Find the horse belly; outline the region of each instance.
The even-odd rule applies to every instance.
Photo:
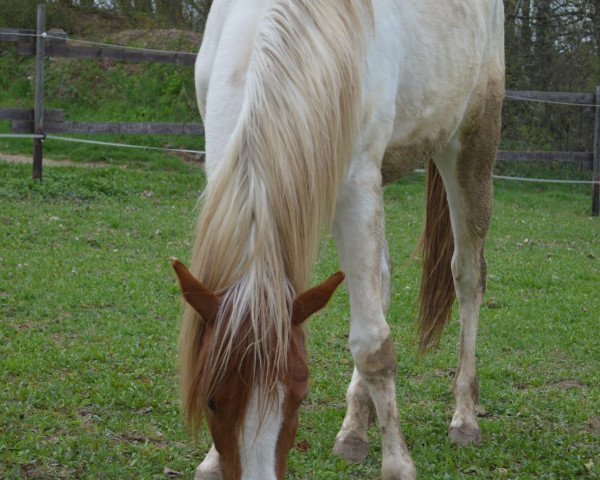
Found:
[[[409,174],[416,168],[421,167],[426,160],[431,159],[434,153],[439,150],[446,142],[442,140],[429,140],[418,143],[403,145],[391,146],[386,149],[383,159],[381,169],[382,178],[384,184],[392,183]]]

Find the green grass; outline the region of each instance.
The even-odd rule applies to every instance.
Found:
[[[0,441],[0,478],[81,479],[164,478],[165,465],[191,478],[209,443],[206,433],[196,446],[183,426],[178,408],[175,357],[181,299],[167,260],[171,254],[188,261],[196,200],[205,180],[199,170],[180,162],[168,171],[116,168],[47,167],[43,183],[31,183],[28,165],[0,164]],[[588,216],[590,201],[588,188],[497,183],[494,221],[487,245],[489,283],[482,313],[478,350],[484,442],[480,447],[454,448],[446,436],[452,413],[451,383],[457,355],[458,327],[454,317],[438,351],[417,362],[413,326],[419,279],[418,264],[406,262],[419,236],[423,211],[422,178],[416,175],[386,189],[386,207],[389,243],[394,261],[393,302],[389,317],[398,356],[398,405],[405,434],[421,479],[563,479],[600,477],[600,347],[597,334],[600,323],[600,222]],[[371,455],[363,465],[347,465],[330,453],[344,414],[344,394],[353,367],[347,344],[349,314],[346,294],[341,291],[327,309],[310,321],[311,393],[301,416],[297,441],[307,440],[308,451],[291,450],[288,479],[378,479],[382,451],[376,426],[371,428]],[[338,268],[333,242],[326,236],[315,273],[315,282]]]

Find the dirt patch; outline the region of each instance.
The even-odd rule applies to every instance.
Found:
[[[594,434],[592,435],[600,436],[600,417],[598,416],[591,416],[586,422],[583,429],[585,431]]]
[[[562,379],[564,380],[559,380],[551,382],[545,385],[546,390],[554,389],[561,390],[578,389],[587,388],[587,385],[577,380],[571,379]]]
[[[102,168],[109,167],[109,164],[101,163],[95,163],[75,162],[68,160],[57,160],[47,159],[43,158],[43,166],[75,166],[89,168]],[[29,156],[4,154],[0,153],[0,161],[13,163],[30,164],[32,163],[32,158]]]
[[[162,433],[156,431],[153,436],[148,436],[141,432],[137,431],[129,431],[131,432],[115,433],[111,434],[111,437],[118,441],[131,444],[151,444],[155,445],[159,447],[166,448],[168,444],[164,438]]]
[[[121,45],[155,49],[185,51],[192,53],[196,53],[199,48],[202,38],[201,34],[189,31],[173,29],[160,29],[154,30],[136,29],[134,30],[126,30],[110,35],[107,40],[111,43]]]

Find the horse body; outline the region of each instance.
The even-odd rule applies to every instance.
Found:
[[[368,454],[367,428],[373,408],[382,426],[383,479],[415,479],[415,470],[398,424],[395,387],[395,351],[385,317],[389,306],[391,267],[385,236],[382,196],[382,183],[393,181],[424,160],[428,163],[428,211],[424,239],[424,270],[421,297],[421,349],[436,343],[456,295],[460,303],[461,345],[454,391],[457,406],[450,428],[451,439],[460,444],[481,440],[475,414],[478,392],[475,371],[475,344],[479,307],[485,286],[483,244],[491,216],[491,173],[499,136],[499,120],[504,86],[503,13],[502,0],[410,0],[345,0],[218,0],[213,3],[195,70],[198,102],[205,123],[207,186],[190,270],[212,290],[232,302],[252,294],[275,301],[239,312],[237,323],[218,335],[206,334],[219,327],[200,322],[197,310],[188,307],[182,333],[183,390],[194,425],[209,398],[195,395],[200,386],[193,378],[204,375],[207,349],[218,356],[222,349],[241,363],[249,360],[231,353],[238,341],[247,349],[268,337],[264,347],[255,355],[248,383],[238,386],[245,401],[243,413],[227,441],[216,442],[221,425],[209,411],[207,416],[215,444],[197,471],[197,479],[283,478],[287,453],[295,435],[299,403],[306,387],[304,336],[293,316],[291,304],[313,305],[316,297],[326,302],[337,284],[326,283],[304,294],[313,267],[321,225],[330,221],[347,281],[351,311],[349,345],[356,365],[347,394],[348,409],[333,451],[350,461],[360,461]],[[282,367],[260,378],[260,362],[275,350],[273,362]],[[260,389],[271,383],[271,400],[260,402]],[[214,321],[226,323],[231,306]],[[321,302],[301,310],[311,313],[325,304]],[[230,346],[216,345],[223,332]],[[250,290],[237,289],[240,284],[253,284]],[[214,348],[205,347],[211,335]]]
[[[363,72],[363,118],[361,122],[362,143],[367,145],[382,123],[391,127],[391,132],[382,134],[386,143],[382,167],[385,181],[393,181],[442,149],[469,117],[475,116],[487,77],[503,84],[503,71],[502,12],[498,2],[462,1],[437,2],[432,0],[417,2],[373,2],[378,26],[370,38],[366,67]]]

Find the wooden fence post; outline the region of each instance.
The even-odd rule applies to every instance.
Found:
[[[45,33],[45,5],[38,5],[37,10],[36,62],[35,83],[34,125],[34,134],[38,135],[42,135],[44,131],[44,72],[45,40],[42,34]],[[33,167],[32,171],[33,179],[42,179],[43,138],[34,138],[33,143]]]
[[[595,118],[594,141],[594,146],[593,153],[594,151],[593,164],[593,180],[596,182],[600,182],[600,85],[596,86],[595,105]],[[592,186],[592,216],[600,216],[600,183],[594,183]]]

